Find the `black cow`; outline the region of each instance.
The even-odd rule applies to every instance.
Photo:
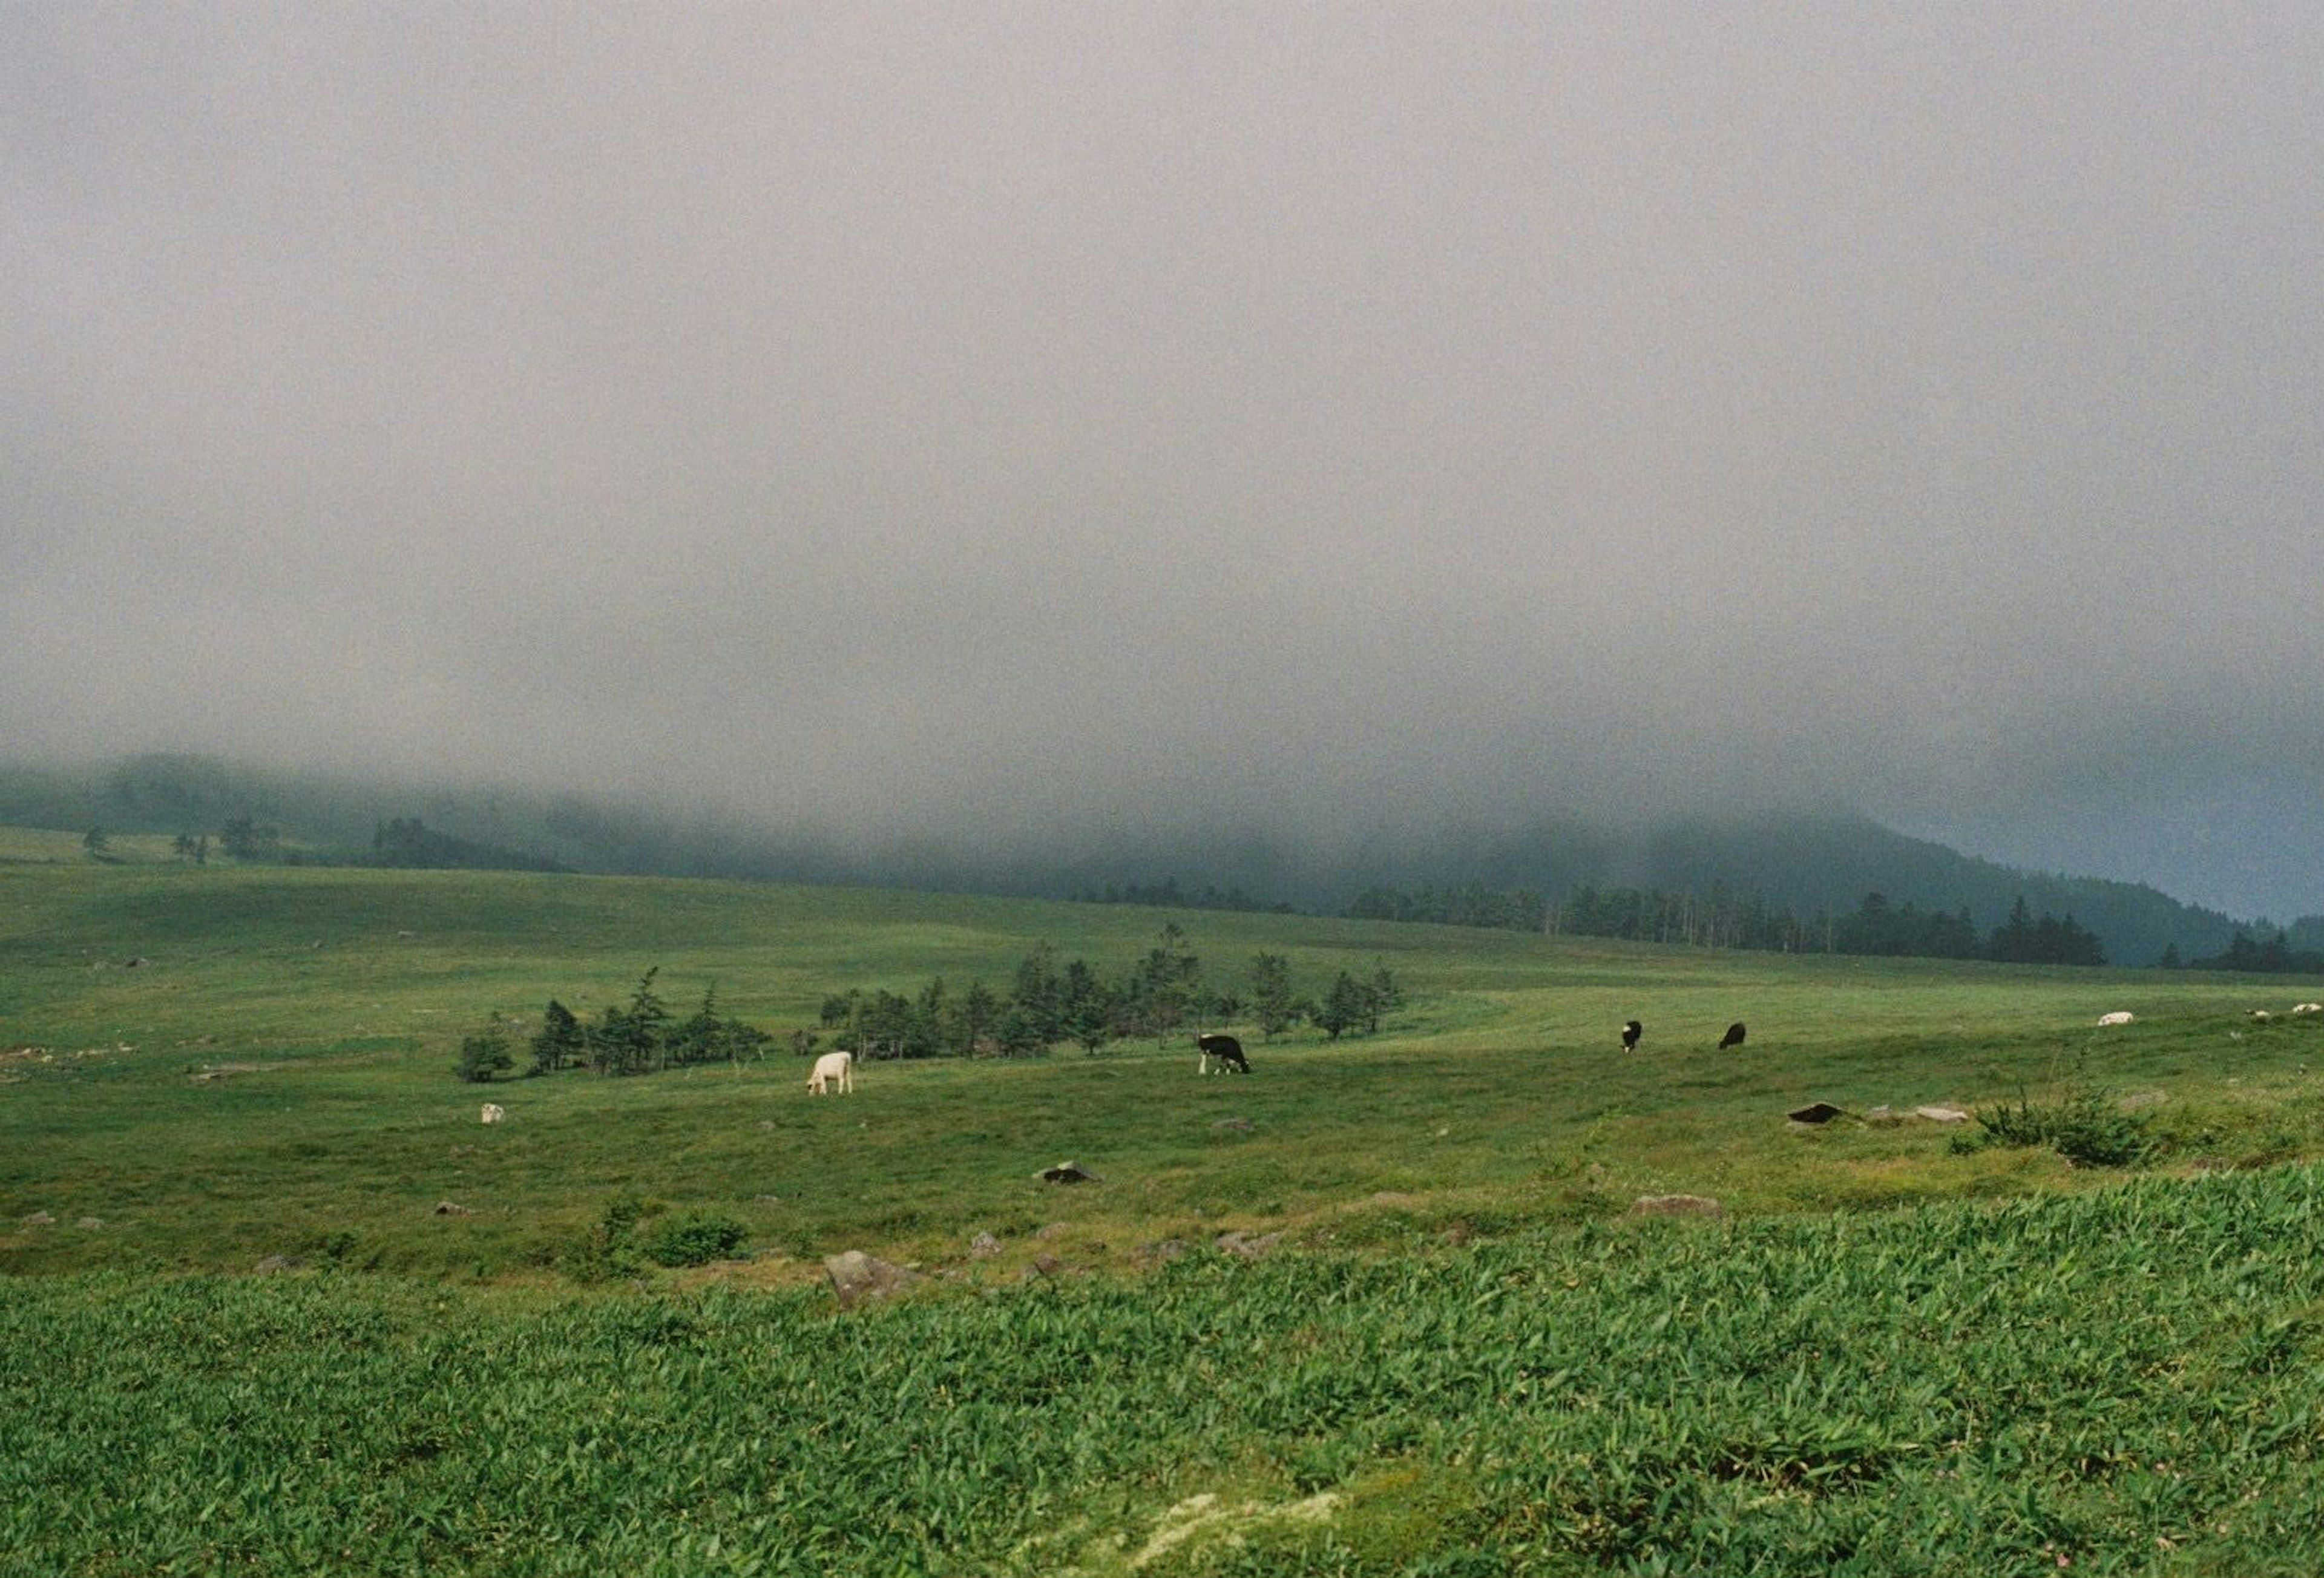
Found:
[[[1741,1046],[1746,1038],[1746,1028],[1743,1022],[1738,1021],[1730,1025],[1719,1044],[1719,1049],[1723,1050]]]
[[[1199,1051],[1198,1070],[1206,1075],[1211,1070],[1211,1060],[1217,1059],[1221,1072],[1231,1070],[1247,1075],[1250,1072],[1248,1061],[1240,1041],[1230,1034],[1204,1032],[1196,1037]]]
[[[1636,1050],[1643,1034],[1643,1027],[1640,1021],[1633,1020],[1626,1022],[1621,1032],[1622,1048],[1627,1052]]]

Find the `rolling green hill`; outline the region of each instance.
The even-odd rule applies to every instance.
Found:
[[[1524,889],[1553,900],[1583,883],[1755,896],[1802,917],[1848,914],[1870,891],[1926,912],[1968,912],[1979,931],[1991,931],[2022,898],[2034,912],[2071,917],[2099,937],[2112,963],[2144,966],[2174,947],[2181,960],[2216,956],[2232,943],[2237,921],[2139,884],[2014,869],[1898,834],[1860,816],[1818,814],[1672,823],[1626,832],[1545,816],[1514,830],[1388,829],[1352,846],[1328,850],[1258,830],[1222,825],[1201,843],[1119,835],[1099,850],[1073,846],[985,854],[972,847],[842,848],[815,836],[706,812],[687,815],[508,788],[358,780],[320,772],[263,769],[197,756],[152,754],[71,769],[0,763],[0,822],[73,833],[213,834],[237,819],[276,830],[290,858],[323,851],[387,864],[571,869],[605,874],[724,877],[1051,897],[1139,885],[1240,890],[1264,906],[1282,900],[1318,913],[1341,913],[1364,891],[1383,885]],[[424,824],[426,831],[383,853],[383,830]],[[2293,922],[2296,937],[2324,936],[2324,918]]]
[[[1014,965],[1042,943],[1108,974],[1130,967],[1174,917],[1128,907],[682,880],[69,862],[0,865],[0,1220],[98,1217],[105,1231],[0,1233],[0,1270],[114,1266],[231,1269],[333,1242],[364,1264],[429,1273],[552,1268],[618,1192],[734,1215],[765,1251],[753,1274],[798,1273],[841,1247],[943,1260],[983,1230],[1010,1241],[1055,1220],[1059,1248],[1129,1264],[1145,1244],[1240,1229],[1362,1232],[1378,1195],[1435,1223],[1576,1220],[1613,1213],[1639,1194],[1714,1193],[1742,1212],[1903,1202],[2080,1183],[2061,1158],[1999,1149],[1954,1156],[1947,1131],[1924,1122],[1794,1130],[1783,1114],[1818,1099],[1852,1111],[1999,1101],[2023,1089],[2162,1087],[2161,1123],[2183,1158],[2308,1154],[2319,1114],[2301,1069],[2324,1048],[2324,1016],[2250,1022],[2251,1008],[2288,1009],[2294,986],[2216,977],[1693,951],[1440,927],[1267,915],[1178,915],[1208,988],[1240,990],[1259,951],[1280,953],[1309,996],[1342,971],[1391,970],[1406,1001],[1377,1034],[1331,1041],[1306,1027],[1269,1046],[1244,1022],[1259,1075],[1198,1080],[1185,1035],[1046,1056],[868,1065],[853,1103],[809,1101],[787,1044],[835,992],[1007,986]],[[521,1041],[553,996],[586,1017],[622,1001],[649,967],[680,1015],[706,992],[785,1049],[756,1060],[618,1080],[578,1071],[469,1086],[450,1075],[462,1038],[494,1026]],[[1108,1177],[1103,1190],[1055,1191],[1031,1175],[1069,1158]],[[1613,1031],[1634,1015],[1649,1025],[1642,1056],[1620,1056]],[[1714,1049],[1735,1020],[1752,1026],[1741,1054]],[[2099,1012],[2137,1010],[2128,1029],[2098,1031]],[[476,1122],[484,1098],[510,1109],[504,1126]],[[447,1198],[473,1214],[432,1217]]]

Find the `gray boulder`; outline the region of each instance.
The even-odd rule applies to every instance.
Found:
[[[887,1298],[924,1280],[917,1272],[879,1260],[857,1250],[825,1258],[824,1265],[837,1303],[844,1310],[866,1301]]]

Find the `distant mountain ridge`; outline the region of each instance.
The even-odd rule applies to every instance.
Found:
[[[1175,883],[1241,890],[1259,900],[1335,913],[1368,887],[1472,884],[1531,891],[1552,901],[1582,884],[1756,896],[1803,917],[1850,912],[1868,893],[1949,915],[1965,909],[1980,930],[2000,924],[2021,897],[2034,912],[2070,915],[2101,938],[2111,963],[2148,965],[2172,947],[2182,959],[2216,955],[2230,946],[2243,922],[2137,883],[2018,870],[1898,833],[1859,815],[1831,812],[1722,820],[1672,821],[1634,833],[1545,819],[1519,831],[1382,832],[1327,850],[1236,826],[1191,838],[1111,839],[1107,846],[989,853],[937,844],[851,848],[713,813],[678,813],[505,789],[381,783],[326,773],[251,767],[194,755],[147,754],[78,769],[0,764],[0,822],[75,831],[210,833],[240,817],[277,828],[285,848],[369,851],[383,826],[424,819],[431,836],[507,851],[524,863],[605,873],[734,877],[1063,897],[1116,885]],[[2324,916],[2294,921],[2286,934],[2301,947],[2324,941]]]

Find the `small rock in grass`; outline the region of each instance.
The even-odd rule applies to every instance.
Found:
[[[30,1227],[46,1226],[53,1224],[55,1218],[47,1211],[35,1211],[23,1216],[20,1220],[23,1225]]]
[[[1825,1124],[1834,1118],[1843,1115],[1843,1110],[1829,1103],[1818,1102],[1788,1112],[1787,1117],[1794,1122],[1814,1125]]]
[[[271,1273],[300,1269],[306,1264],[302,1259],[278,1254],[272,1254],[261,1259],[253,1269],[259,1273]]]
[[[1250,1119],[1240,1117],[1229,1117],[1214,1121],[1211,1126],[1215,1129],[1221,1129],[1242,1131],[1249,1131],[1253,1128]]]
[[[978,1232],[971,1241],[970,1253],[979,1258],[988,1258],[1001,1252],[1002,1245],[997,1237],[988,1231]]]
[[[1657,1216],[1678,1215],[1714,1216],[1721,1215],[1723,1209],[1720,1201],[1713,1197],[1683,1194],[1638,1196],[1628,1213],[1633,1216]]]
[[[1971,1118],[1969,1112],[1957,1107],[1939,1104],[1920,1105],[1914,1109],[1914,1115],[1926,1121],[1949,1124],[1967,1122]]]
[[[1283,1231],[1262,1234],[1252,1234],[1240,1230],[1231,1230],[1220,1235],[1214,1241],[1214,1247],[1222,1251],[1250,1260],[1258,1259],[1278,1246],[1286,1235]]]
[[[95,1216],[85,1216],[77,1220],[75,1226],[78,1229],[89,1231],[101,1230],[105,1224],[101,1219]]]
[[[472,1214],[473,1211],[469,1208],[448,1200],[438,1201],[433,1209],[434,1213],[440,1216],[463,1215]]]
[[[1055,1239],[1070,1231],[1070,1224],[1063,1222],[1052,1222],[1036,1230],[1032,1235],[1035,1239],[1045,1241]]]
[[[917,1273],[876,1259],[857,1250],[825,1258],[825,1268],[839,1307],[846,1310],[865,1300],[885,1298],[922,1280]]]

